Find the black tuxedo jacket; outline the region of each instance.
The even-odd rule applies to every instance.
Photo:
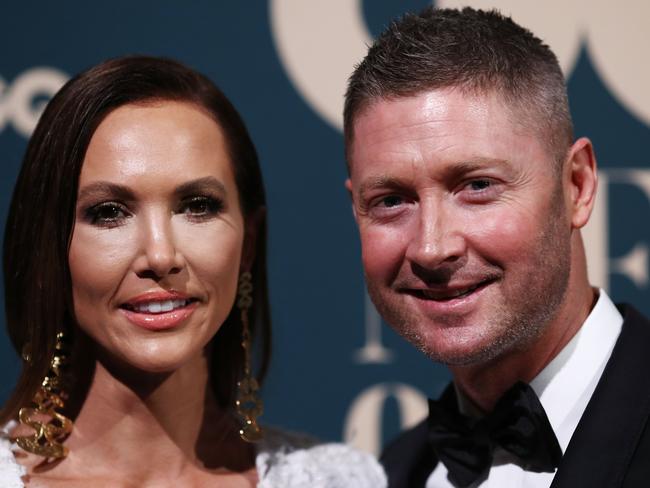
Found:
[[[621,306],[620,310],[624,318],[622,330],[601,378],[572,437],[550,488],[633,488],[650,488],[650,428],[647,424],[650,416],[650,322],[630,306]],[[437,464],[437,459],[427,440],[426,420],[401,435],[387,447],[382,456],[381,461],[388,474],[390,488],[423,488],[428,477]]]

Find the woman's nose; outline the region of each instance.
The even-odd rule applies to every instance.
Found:
[[[162,216],[151,216],[143,222],[142,237],[142,243],[140,260],[136,270],[137,274],[142,277],[148,277],[163,278],[168,275],[180,272],[183,266],[183,261],[176,244],[171,218]]]

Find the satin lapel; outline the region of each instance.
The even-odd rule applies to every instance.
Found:
[[[620,486],[624,478],[631,458],[650,412],[650,322],[629,306],[620,310],[625,318],[621,333],[595,391],[570,441],[551,488],[600,487],[616,488]]]
[[[437,460],[428,440],[428,428],[426,419],[416,426],[402,434],[386,448],[382,454],[380,461],[384,467],[388,476],[389,488],[424,488],[427,478],[437,464]]]

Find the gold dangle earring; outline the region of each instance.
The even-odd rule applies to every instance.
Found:
[[[241,438],[248,442],[256,442],[261,440],[263,436],[262,430],[257,423],[257,417],[263,414],[263,404],[258,395],[259,385],[252,373],[251,362],[251,350],[252,344],[250,332],[248,312],[252,304],[252,293],[253,287],[250,272],[246,271],[241,274],[239,280],[237,305],[240,310],[242,327],[242,346],[244,350],[244,377],[237,383],[236,410],[243,424],[239,431]]]
[[[48,458],[60,459],[65,457],[68,453],[68,448],[62,444],[72,431],[72,421],[56,410],[63,408],[67,397],[64,388],[63,370],[69,361],[64,340],[64,333],[58,332],[56,338],[55,350],[51,361],[49,370],[42,382],[32,401],[33,406],[21,408],[19,412],[20,423],[33,429],[35,433],[30,436],[20,436],[15,439],[16,444],[24,450]],[[31,360],[30,351],[23,351],[23,358],[27,361]]]

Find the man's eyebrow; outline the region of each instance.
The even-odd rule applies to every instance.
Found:
[[[182,184],[176,188],[174,192],[178,197],[192,193],[214,192],[225,198],[227,195],[227,191],[225,185],[220,181],[214,177],[208,175],[207,177],[199,178]]]
[[[85,186],[80,189],[78,197],[79,201],[89,198],[108,197],[126,201],[131,201],[135,199],[133,192],[126,186],[104,181],[98,181]]]
[[[378,176],[374,176],[367,179],[362,182],[359,187],[359,195],[363,199],[365,194],[375,189],[382,188],[392,188],[397,189],[406,186],[405,182],[399,179],[389,176],[382,175]]]
[[[483,170],[493,167],[502,167],[511,168],[511,164],[506,160],[494,158],[478,157],[455,163],[449,164],[440,172],[444,179],[450,179],[457,178],[474,171]],[[379,175],[370,177],[363,181],[359,187],[359,195],[363,198],[364,194],[375,189],[382,188],[392,188],[396,189],[403,188],[409,184],[406,180],[385,175]]]
[[[473,172],[473,171],[482,170],[495,167],[511,167],[510,163],[506,160],[494,158],[479,157],[449,165],[446,169],[446,173],[452,176],[457,175],[462,175]]]

